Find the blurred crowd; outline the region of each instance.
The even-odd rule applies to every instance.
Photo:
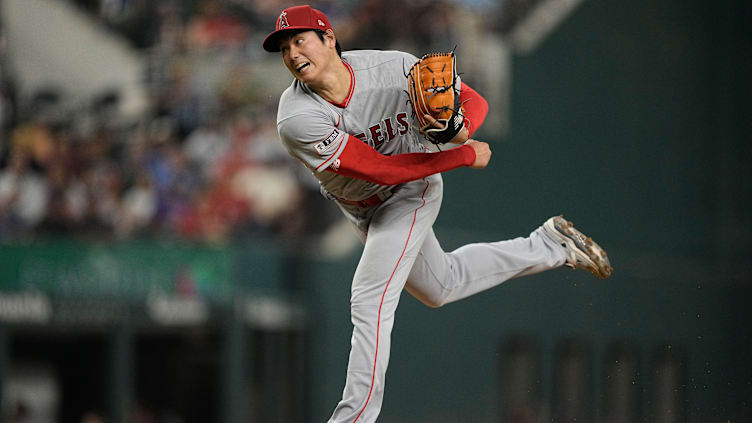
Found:
[[[16,102],[11,72],[1,68],[0,115],[3,125],[0,141],[0,241],[59,234],[98,237],[162,236],[214,241],[245,235],[304,236],[320,234],[339,214],[319,196],[317,183],[303,167],[291,160],[278,140],[275,123],[279,91],[265,80],[270,71],[258,72],[258,63],[271,59],[258,45],[274,24],[278,13],[290,2],[249,0],[58,0],[73,3],[113,31],[122,35],[148,59],[146,81],[150,98],[149,112],[138,121],[123,123],[113,117],[119,96],[105,93],[84,108],[63,110],[64,99],[54,89],[40,92],[24,104]],[[389,2],[366,0],[355,2],[322,1],[314,4],[330,15],[344,48],[400,48],[411,51],[430,51],[434,45],[447,46],[456,27],[448,24],[459,14],[488,6],[481,1],[468,2],[461,10],[455,2]],[[430,15],[436,26],[429,28],[409,24],[407,20],[419,15]],[[285,69],[277,62],[276,73]]]
[[[91,234],[111,233],[118,236],[158,233],[218,240],[237,230],[259,230],[286,233],[298,231],[300,204],[304,197],[303,189],[283,151],[279,151],[273,119],[256,120],[250,115],[240,113],[229,119],[208,121],[190,130],[184,138],[178,136],[175,120],[167,114],[142,123],[123,133],[101,126],[82,139],[71,127],[50,124],[41,119],[24,122],[13,129],[10,138],[10,147],[0,174],[0,234],[5,238],[24,236],[30,232],[56,234],[66,233]],[[120,137],[128,137],[127,142],[121,142]]]

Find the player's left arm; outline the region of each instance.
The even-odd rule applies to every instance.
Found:
[[[464,113],[464,127],[460,132],[450,143],[455,144],[464,144],[481,126],[485,120],[489,109],[488,103],[484,97],[483,97],[463,81],[460,93],[460,101],[463,105]],[[430,115],[424,115],[425,119],[430,122],[435,126],[439,128],[444,127]]]
[[[468,138],[470,138],[481,126],[485,120],[489,109],[489,105],[485,98],[478,93],[463,81],[460,93],[460,101],[464,109],[464,116],[465,126],[468,130]]]

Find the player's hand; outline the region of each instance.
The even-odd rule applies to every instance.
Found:
[[[455,137],[450,143],[455,144],[464,144],[469,138],[469,132],[466,125]],[[443,129],[444,125],[431,116],[425,113],[424,118],[431,123],[420,129],[424,130],[432,126],[439,129]]]
[[[479,141],[473,139],[469,139],[464,145],[468,145],[474,149],[476,154],[476,158],[474,162],[470,167],[476,169],[481,169],[486,167],[490,160],[491,154],[492,154],[489,146],[487,143]]]

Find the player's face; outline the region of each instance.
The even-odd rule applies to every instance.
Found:
[[[282,38],[280,42],[280,50],[285,64],[289,71],[300,81],[309,84],[319,81],[332,62],[332,52],[336,57],[335,43],[334,39],[327,34],[322,41],[314,31],[306,31],[291,36]]]

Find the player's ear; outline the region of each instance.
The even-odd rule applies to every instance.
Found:
[[[324,34],[324,38],[328,47],[334,48],[336,45],[337,40],[332,29],[327,29]]]

